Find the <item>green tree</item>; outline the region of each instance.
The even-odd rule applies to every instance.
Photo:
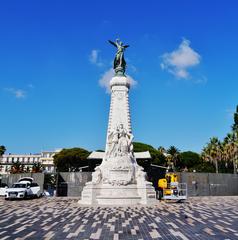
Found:
[[[233,123],[232,128],[233,132],[234,132],[238,133],[238,106],[237,104],[236,111],[234,114],[234,125]]]
[[[25,167],[18,159],[16,162],[15,161],[11,167],[10,173],[15,174],[20,173],[24,173],[25,171]]]
[[[223,150],[221,142],[216,137],[212,137],[214,138],[211,138],[209,143],[207,145],[203,150],[203,154],[205,157],[205,159],[213,163],[215,167],[217,174],[219,171],[219,163],[222,159],[223,154]]]
[[[210,162],[206,162],[204,161],[200,163],[201,164],[196,165],[192,168],[189,170],[191,170],[195,169],[197,173],[198,172],[203,172],[214,173],[215,171],[215,166]]]
[[[134,153],[135,152],[142,152],[149,151],[153,152],[155,150],[153,146],[143,143],[139,142],[133,142]]]
[[[57,171],[68,172],[70,172],[79,171],[80,167],[88,166],[88,162],[87,158],[89,155],[91,153],[86,150],[81,148],[73,148],[71,149],[64,149],[62,150],[58,153],[54,155],[54,163],[57,168]]]
[[[181,166],[180,165],[180,150],[174,146],[170,146],[168,150],[167,148],[167,152],[169,161],[173,162],[172,163],[172,168],[177,167]]]
[[[6,149],[6,147],[2,145],[0,147],[0,164],[1,162],[1,158],[4,153],[5,153]],[[0,172],[1,170],[3,167],[4,166],[0,165]]]
[[[192,168],[196,169],[196,165],[198,165],[202,163],[202,160],[199,154],[195,152],[189,151],[184,152],[180,153],[180,166],[183,167]]]
[[[38,173],[43,171],[43,168],[41,163],[39,162],[35,163],[34,163],[32,168],[32,172],[34,173]]]
[[[237,172],[237,167],[238,149],[238,140],[235,133],[228,133],[224,140],[223,145],[224,143],[224,157],[226,160],[228,164],[230,160],[231,161],[233,166],[233,173],[236,174]]]
[[[0,147],[0,156],[1,156],[5,153],[6,149],[6,147],[2,145]]]
[[[134,152],[142,152],[149,151],[151,156],[151,163],[158,165],[162,165],[166,164],[166,157],[160,152],[152,146],[144,143],[138,142],[133,142]],[[140,164],[139,160],[138,163],[138,164],[142,165],[144,164]]]
[[[158,149],[159,152],[164,155],[168,152],[166,150],[163,146],[159,146]]]

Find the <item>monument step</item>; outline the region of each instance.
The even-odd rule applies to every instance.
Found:
[[[141,197],[137,196],[115,196],[117,197],[113,196],[97,196],[97,199],[141,199]]]

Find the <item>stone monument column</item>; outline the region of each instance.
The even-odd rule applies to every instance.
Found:
[[[124,76],[115,76],[111,79],[110,83],[111,91],[111,96],[110,111],[109,116],[108,127],[106,143],[106,152],[107,152],[109,144],[108,140],[111,132],[112,132],[122,123],[127,132],[131,133],[131,122],[129,104],[129,92],[130,84],[128,79]]]
[[[111,94],[111,100],[108,127],[105,151],[103,154],[101,165],[96,167],[92,175],[92,181],[87,183],[82,192],[82,196],[79,203],[84,204],[107,204],[111,205],[118,204],[122,205],[141,204],[151,204],[155,202],[156,196],[155,191],[150,182],[146,181],[146,174],[141,167],[137,164],[133,148],[133,137],[131,127],[131,123],[129,105],[129,97],[128,97],[130,85],[129,81],[125,74],[126,64],[124,57],[124,52],[128,45],[124,45],[118,39],[114,42],[108,41],[117,48],[117,50],[114,61],[114,66],[115,76],[110,80]],[[100,155],[96,151],[95,155]]]

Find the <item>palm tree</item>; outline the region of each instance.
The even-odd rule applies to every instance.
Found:
[[[15,161],[11,167],[10,173],[14,173],[12,174],[19,173],[23,173],[24,171],[24,165],[22,164],[18,161],[16,161],[16,163]]]
[[[238,157],[238,141],[237,136],[234,132],[232,133],[228,133],[224,140],[224,143],[227,155],[228,161],[232,161],[233,167],[233,171],[235,175],[237,172],[237,166],[236,162]]]
[[[167,151],[166,150],[163,146],[159,146],[158,150],[161,154],[165,155],[163,154],[166,154]]]
[[[218,138],[214,137],[210,139],[210,141],[204,149],[204,153],[207,159],[215,165],[216,173],[218,173],[219,172],[218,167],[218,162],[222,160],[222,145]]]
[[[32,172],[35,173],[43,172],[42,171],[42,164],[38,162],[36,163],[34,163],[32,168]]]
[[[167,153],[171,156],[169,157],[168,155],[169,161],[171,158],[171,160],[173,164],[173,166],[177,166],[179,159],[180,150],[174,146],[170,146],[168,150],[167,149]]]
[[[225,163],[225,167],[228,168],[228,166],[230,158],[230,145],[226,142],[225,138],[224,141],[222,143],[222,150],[223,148],[222,154],[222,158]]]

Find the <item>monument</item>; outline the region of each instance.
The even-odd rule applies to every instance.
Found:
[[[133,141],[133,136],[131,128],[131,124],[129,104],[129,95],[130,83],[125,74],[126,66],[126,62],[124,58],[124,51],[130,45],[124,45],[118,38],[115,42],[109,41],[117,50],[114,61],[114,66],[115,76],[110,80],[111,94],[111,98],[109,118],[105,152],[93,152],[90,158],[102,158],[102,162],[100,166],[97,166],[92,174],[92,181],[87,183],[82,192],[81,200],[78,200],[80,204],[124,205],[139,204],[155,204],[156,194],[151,182],[146,181],[146,174],[141,166],[137,165],[136,158],[140,157],[145,158],[150,157],[149,152],[141,153],[134,153],[132,139]]]

